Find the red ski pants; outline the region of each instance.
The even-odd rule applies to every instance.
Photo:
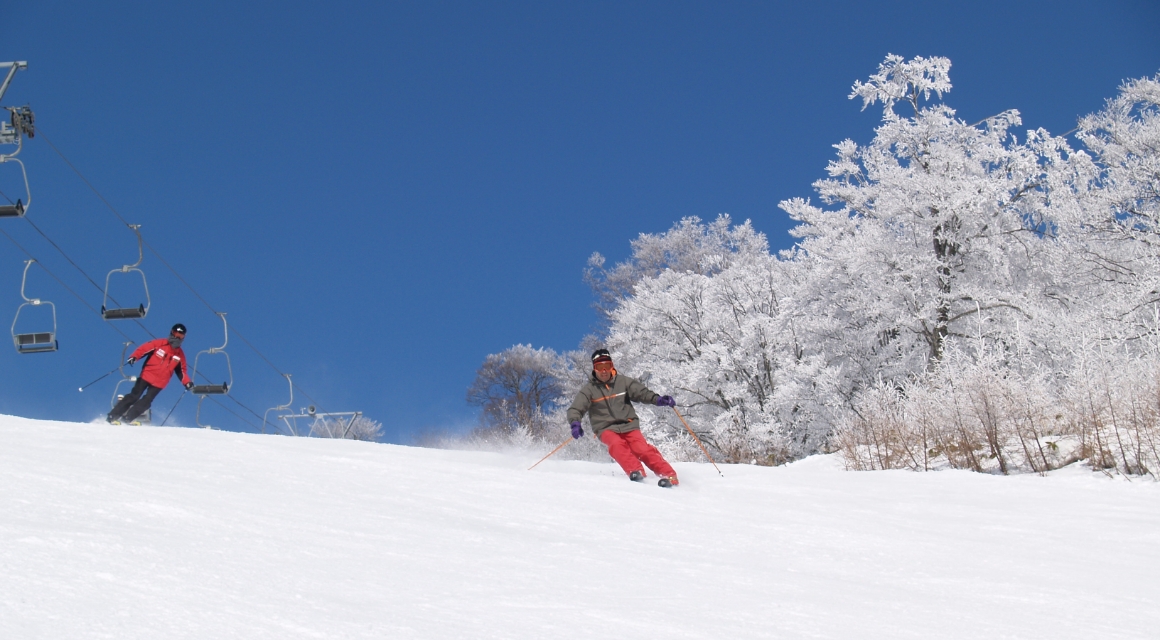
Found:
[[[599,439],[605,443],[611,456],[622,468],[627,475],[634,471],[643,471],[641,462],[660,477],[675,477],[676,473],[655,447],[646,441],[638,428],[623,434],[614,432],[610,429],[602,432]]]

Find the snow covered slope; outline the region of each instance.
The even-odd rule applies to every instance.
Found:
[[[549,461],[529,472],[537,458],[175,428],[121,427],[0,418],[0,639],[113,638],[664,638],[1155,638],[1160,623],[1160,484],[1111,480],[1076,468],[1048,477],[995,477],[959,472],[844,472],[833,458],[815,458],[783,468],[723,467],[724,479],[706,464],[677,464],[683,486],[672,490],[628,482],[611,464]]]

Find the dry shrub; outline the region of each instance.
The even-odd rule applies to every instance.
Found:
[[[842,452],[848,468],[860,470],[958,468],[990,473],[1046,472],[1083,459],[1096,469],[1156,477],[1160,463],[1160,373],[1153,359],[1085,359],[1067,380],[1052,379],[1033,370],[1019,370],[996,358],[973,363],[961,358],[951,359],[931,374],[894,387],[881,382],[859,396],[853,415],[837,427],[834,443]]]

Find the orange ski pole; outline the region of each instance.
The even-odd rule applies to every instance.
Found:
[[[723,478],[723,474],[717,466],[703,445],[700,440],[689,426],[683,417],[677,410],[675,406],[672,406],[673,410],[697,443],[706,456],[717,471]]]
[[[556,453],[574,439],[570,436],[566,440],[537,462],[528,469],[529,471],[542,462]]]

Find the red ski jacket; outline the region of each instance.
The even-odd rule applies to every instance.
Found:
[[[141,378],[154,387],[163,388],[167,385],[172,375],[176,373],[181,379],[184,384],[189,384],[191,380],[188,374],[184,351],[179,347],[170,347],[167,338],[160,338],[142,344],[133,352],[131,357],[139,360],[144,358],[142,369]]]

